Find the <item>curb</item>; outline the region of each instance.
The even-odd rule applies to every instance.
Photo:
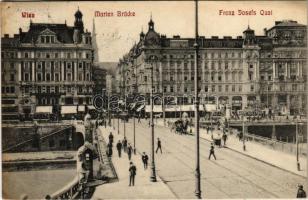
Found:
[[[300,177],[307,178],[306,176],[298,174],[294,172],[281,167],[271,163],[267,162],[263,160],[250,155],[248,155],[240,151],[234,149],[227,146],[224,146],[224,148],[226,148],[230,150],[235,152],[240,153],[240,154],[248,157],[259,161],[266,164],[277,168],[290,173],[294,175],[296,175]],[[202,139],[207,141],[212,142],[211,140],[205,138],[199,137]]]

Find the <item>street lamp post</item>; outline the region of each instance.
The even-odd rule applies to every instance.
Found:
[[[200,171],[200,155],[199,150],[200,152],[199,145],[199,99],[198,92],[199,94],[198,81],[198,49],[199,51],[198,40],[199,37],[198,32],[198,0],[195,0],[195,41],[194,45],[195,51],[195,64],[194,68],[195,66],[195,71],[194,76],[195,76],[194,80],[195,92],[195,122],[196,142],[196,167],[195,171],[196,183],[195,194],[197,198],[201,199],[201,183],[200,176],[201,178]]]
[[[299,156],[299,144],[298,129],[298,120],[296,117],[296,156],[297,166],[297,170],[300,171],[300,167]]]
[[[242,116],[242,131],[243,135],[242,133],[243,147],[243,151],[246,151],[245,140],[245,127],[244,116]]]
[[[151,69],[151,81],[150,98],[151,110],[150,114],[151,130],[151,175],[150,179],[152,182],[156,182],[157,181],[156,177],[155,162],[154,145],[154,127],[153,110],[153,63],[156,59],[155,56],[151,56],[150,58],[151,66],[150,71]]]

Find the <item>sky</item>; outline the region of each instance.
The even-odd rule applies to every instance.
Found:
[[[85,28],[92,33],[93,19],[95,23],[100,62],[116,62],[126,53],[127,53],[134,43],[139,41],[139,34],[143,28],[145,34],[148,30],[148,24],[151,15],[154,22],[156,32],[167,35],[167,37],[173,37],[173,35],[179,35],[182,37],[194,37],[194,1],[173,1],[169,2],[165,1],[137,1],[125,2],[121,1],[113,2],[47,2],[21,2],[1,3],[2,14],[1,19],[1,36],[8,34],[12,35],[17,33],[20,26],[25,32],[29,27],[30,18],[22,18],[22,12],[34,13],[35,17],[31,19],[33,23],[66,23],[70,26],[74,25],[74,14],[78,8],[83,14],[83,19]],[[263,29],[272,27],[276,21],[291,19],[297,21],[302,24],[307,24],[307,14],[306,1],[203,1],[199,1],[199,35],[207,37],[216,36],[230,36],[235,37],[241,35],[248,25],[253,29],[257,35],[263,35]],[[113,12],[113,16],[109,17],[95,17],[95,11],[104,12]],[[126,17],[119,17],[116,15],[117,11],[125,12],[134,12],[136,16]],[[238,15],[239,10],[255,12],[255,15]],[[271,12],[271,15],[261,15],[261,10]],[[222,15],[222,13],[229,13],[233,11],[235,15]]]

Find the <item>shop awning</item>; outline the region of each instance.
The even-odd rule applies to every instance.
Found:
[[[52,106],[36,106],[36,111],[34,112],[39,113],[52,113]]]
[[[146,106],[144,105],[142,105],[135,111],[139,112]]]
[[[78,108],[78,112],[85,112],[85,106],[83,105],[79,105]]]
[[[92,105],[88,105],[90,106],[87,106],[89,110],[94,110],[96,108]]]
[[[61,109],[61,114],[73,114],[77,113],[77,106],[62,106]]]
[[[160,105],[154,105],[153,108],[153,112],[162,112],[162,106]],[[150,105],[146,105],[145,111],[147,112],[151,112],[151,106]]]

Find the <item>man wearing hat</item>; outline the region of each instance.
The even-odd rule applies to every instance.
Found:
[[[129,181],[129,186],[132,186],[130,185],[134,186],[135,177],[136,173],[136,169],[137,171],[135,164],[134,166],[133,162],[130,162],[129,173],[130,174]]]
[[[306,198],[306,193],[303,188],[303,185],[298,185],[297,198]]]

